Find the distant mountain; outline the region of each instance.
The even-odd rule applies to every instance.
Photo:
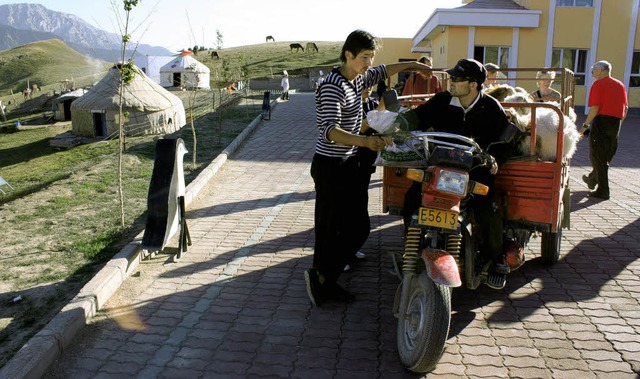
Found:
[[[50,10],[39,4],[23,4],[14,4],[0,5],[0,49],[6,49],[15,47],[26,43],[55,38],[61,39],[70,47],[88,56],[111,62],[119,61],[121,54],[121,36],[115,33],[110,33],[95,27],[78,17],[70,14]],[[173,53],[167,49],[162,47],[141,44],[137,48],[137,55],[172,55]]]

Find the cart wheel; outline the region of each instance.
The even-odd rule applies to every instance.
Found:
[[[550,265],[554,264],[559,260],[559,256],[562,236],[562,229],[558,227],[558,231],[556,233],[548,232],[543,232],[541,242],[541,253],[542,263],[545,265]]]
[[[565,224],[565,216],[570,212],[569,208],[570,200],[570,193],[569,188],[566,188],[563,194],[563,202],[561,205],[561,213],[559,216],[560,224],[557,228],[557,233],[547,232],[543,232],[541,242],[541,256],[543,265],[554,265],[559,259],[562,236],[562,229]]]

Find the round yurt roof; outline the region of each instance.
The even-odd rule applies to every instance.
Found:
[[[167,109],[174,106],[181,101],[178,97],[172,94],[151,79],[138,68],[134,66],[135,74],[131,83],[125,84],[123,94],[123,107],[127,109],[134,109],[138,111],[149,112],[155,112]],[[72,108],[111,109],[118,109],[120,102],[119,98],[120,94],[120,74],[118,69],[114,66],[101,80],[92,87],[82,96],[72,103]]]
[[[198,61],[192,56],[191,52],[185,53],[183,53],[177,56],[172,60],[160,68],[160,73],[175,72],[187,72],[204,73],[209,73],[210,69],[205,65]]]

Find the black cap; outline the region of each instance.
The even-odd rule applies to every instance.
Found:
[[[473,59],[460,59],[454,68],[445,71],[450,75],[456,77],[463,77],[471,79],[481,84],[485,81],[487,76],[487,72],[483,64]]]

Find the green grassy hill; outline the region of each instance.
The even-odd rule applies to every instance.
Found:
[[[66,79],[74,80],[76,87],[91,85],[105,74],[112,63],[99,61],[85,56],[66,45],[63,41],[54,39],[32,43],[6,50],[0,52],[0,96],[7,96],[10,92],[19,93],[27,87],[27,83],[59,91],[59,82]],[[211,51],[199,51],[195,57],[210,68],[213,87],[221,87],[232,81],[247,79],[270,77],[273,75],[280,76],[285,69],[293,76],[300,74],[307,68],[326,68],[339,64],[339,57],[342,41],[316,42],[318,52],[291,51],[289,47],[290,42],[276,42],[221,49],[217,51],[220,58],[211,58]]]
[[[318,52],[299,51],[291,50],[289,46],[290,42],[275,42],[222,49],[218,50],[219,58],[212,58],[209,51],[199,51],[195,58],[210,68],[212,84],[220,86],[225,82],[241,80],[247,78],[251,79],[277,76],[281,76],[283,70],[287,70],[290,75],[294,76],[303,73],[306,68],[325,68],[340,64],[339,57],[343,41],[335,41],[331,42],[316,42]],[[301,42],[304,47],[307,43]]]
[[[111,64],[84,56],[66,45],[63,41],[55,39],[27,44],[0,52],[0,90],[3,96],[12,90],[16,92],[20,92],[27,87],[27,81],[31,84],[37,84],[41,87],[56,84],[64,79],[74,80],[77,86],[91,84],[103,76]]]

